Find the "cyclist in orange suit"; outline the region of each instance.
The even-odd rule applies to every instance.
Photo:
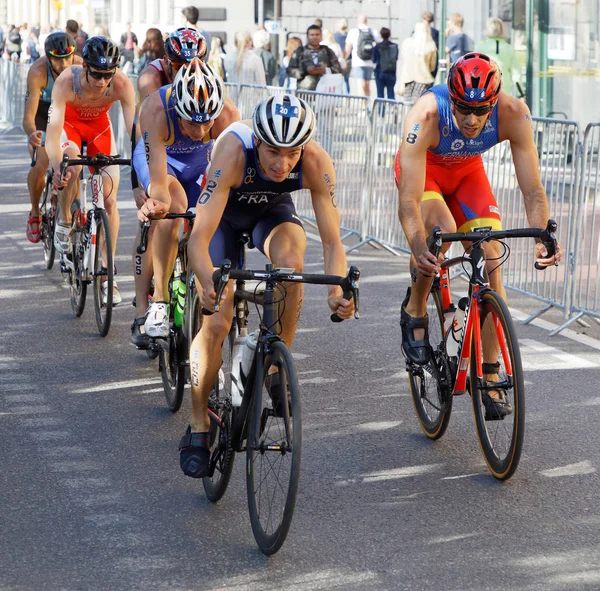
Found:
[[[71,232],[71,215],[70,208],[78,189],[79,167],[68,167],[63,183],[60,178],[60,166],[64,151],[73,160],[81,153],[82,142],[87,142],[87,155],[93,156],[99,153],[114,155],[116,150],[109,113],[110,107],[118,100],[121,104],[127,133],[131,135],[135,106],[135,93],[130,79],[117,69],[120,57],[118,48],[108,37],[96,36],[87,40],[83,49],[83,66],[73,66],[65,70],[57,79],[54,86],[47,130],[47,153],[54,172],[54,183],[59,187],[67,187],[59,195],[59,213],[55,235],[55,244],[60,254],[68,250]],[[102,173],[103,181],[104,205],[108,216],[114,252],[119,228],[119,215],[116,204],[116,198],[120,177],[118,165],[105,168]],[[118,304],[122,299],[114,283],[113,305]]]
[[[395,177],[399,192],[399,218],[411,248],[411,269],[416,269],[401,310],[402,350],[410,362],[422,365],[429,361],[431,352],[428,336],[427,297],[434,275],[440,271],[439,262],[427,248],[426,239],[436,225],[444,232],[465,232],[484,226],[501,229],[500,213],[484,169],[481,154],[499,142],[509,140],[518,183],[523,195],[526,214],[531,227],[545,227],[549,217],[547,198],[539,173],[537,149],[534,141],[531,114],[526,104],[501,91],[501,70],[488,56],[478,53],[469,53],[455,62],[449,73],[447,85],[437,85],[418,99],[407,115],[404,127],[402,144],[396,156]],[[498,262],[501,246],[496,242],[485,242],[484,247],[491,288],[507,299]],[[489,404],[493,407],[492,412],[503,417],[512,412],[502,390],[491,390]],[[540,241],[535,246],[536,261],[545,267],[561,259],[562,250],[560,244],[555,256],[550,257]],[[496,359],[485,358],[484,380],[498,381]],[[493,342],[484,327],[484,351],[492,351]]]

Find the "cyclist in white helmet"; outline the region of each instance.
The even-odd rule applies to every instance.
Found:
[[[134,150],[133,165],[141,185],[148,196],[145,206],[162,213],[182,213],[195,206],[201,191],[205,171],[208,165],[215,138],[230,124],[240,118],[236,107],[225,101],[223,82],[208,65],[196,58],[180,68],[171,86],[164,86],[149,96],[142,104],[139,121],[142,137]],[[155,283],[154,298],[146,316],[136,318],[132,327],[132,343],[141,348],[147,348],[149,337],[167,337],[169,328],[168,282],[172,272],[177,250],[178,233],[181,220],[165,220],[156,224],[153,240],[153,260]],[[145,322],[145,333],[140,330]]]
[[[215,294],[212,278],[214,267],[227,257],[235,264],[239,261],[239,232],[250,232],[255,246],[269,258],[274,265],[302,271],[306,246],[306,235],[291,198],[290,192],[302,189],[310,190],[324,254],[324,273],[344,276],[347,271],[346,255],[340,236],[340,218],[335,199],[335,170],[329,154],[312,139],[315,127],[315,115],[306,102],[292,95],[285,94],[266,98],[255,107],[252,119],[231,124],[215,144],[205,186],[198,200],[196,221],[188,245],[188,260],[194,272],[202,305],[207,310],[214,310]],[[205,474],[209,457],[208,446],[209,419],[207,413],[208,397],[221,364],[221,346],[230,329],[233,315],[233,291],[227,288],[219,313],[204,317],[202,327],[191,345],[190,358],[192,382],[192,415],[188,432],[180,447],[180,465],[186,475],[197,478]],[[289,284],[287,288],[281,323],[281,336],[289,347],[292,343],[303,302],[302,284]],[[343,297],[341,288],[329,285],[327,302],[330,310],[346,320],[353,314],[354,304]],[[279,383],[276,372],[270,380],[270,394],[277,400]],[[141,209],[145,214],[156,215],[156,208]]]

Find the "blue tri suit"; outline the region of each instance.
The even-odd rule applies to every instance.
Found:
[[[235,267],[240,265],[240,244],[237,236],[242,232],[250,233],[255,246],[264,254],[264,243],[274,227],[286,222],[291,222],[303,227],[302,222],[298,217],[290,193],[302,189],[302,174],[303,152],[295,167],[284,181],[278,182],[267,179],[262,175],[258,162],[258,155],[255,147],[253,130],[243,123],[235,121],[220,135],[233,134],[238,138],[244,148],[246,161],[243,180],[239,186],[231,189],[221,221],[210,243],[209,250],[213,264],[217,266],[226,258],[230,259]],[[200,196],[199,204],[211,198],[205,187],[205,192]],[[201,215],[201,209],[197,209],[198,214]]]
[[[209,163],[214,141],[210,136],[210,132],[199,142],[183,135],[180,129],[177,115],[173,105],[172,86],[168,85],[159,89],[160,96],[164,106],[168,129],[168,137],[165,142],[167,158],[167,174],[175,177],[181,184],[186,193],[188,200],[188,208],[195,207],[201,192],[204,179],[204,175]],[[145,153],[143,138],[137,144],[134,152],[132,164],[140,182],[146,192],[150,181],[150,175]]]

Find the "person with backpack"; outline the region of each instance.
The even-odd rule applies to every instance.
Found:
[[[351,56],[352,66],[350,77],[360,84],[360,89],[351,89],[351,94],[362,94],[368,97],[370,96],[370,82],[373,77],[374,67],[372,56],[374,47],[378,39],[375,31],[367,26],[367,15],[360,15],[357,20],[358,24],[357,28],[353,29],[349,32],[347,37],[344,57],[347,59]]]
[[[462,14],[458,13],[453,13],[449,19],[449,25],[446,34],[446,53],[452,65],[461,57],[472,50],[473,44],[472,40],[463,32],[464,18]]]
[[[19,31],[13,23],[10,28],[6,42],[6,50],[9,56],[9,59],[13,59],[13,54],[16,54],[17,58],[17,62],[20,57],[22,49],[22,39]]]
[[[396,70],[399,53],[399,49],[397,44],[390,41],[390,37],[391,33],[390,29],[384,27],[379,31],[382,41],[374,46],[372,54],[372,58],[375,65],[375,80],[378,98],[385,98],[385,93],[387,90],[387,98],[394,101],[394,89],[396,82]]]

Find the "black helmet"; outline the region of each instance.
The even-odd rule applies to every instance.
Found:
[[[85,64],[99,70],[112,70],[118,67],[120,58],[120,54],[118,46],[114,44],[112,40],[104,36],[95,36],[88,39],[83,47],[82,54],[83,60]]]
[[[76,47],[75,42],[72,36],[64,32],[55,32],[48,35],[45,41],[44,46],[45,55],[48,57],[61,58],[66,58],[74,54]]]

